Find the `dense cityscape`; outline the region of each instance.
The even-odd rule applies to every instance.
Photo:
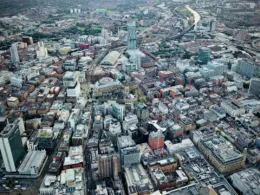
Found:
[[[0,194],[21,195],[215,195],[260,195],[260,0],[67,0],[1,0],[0,15]]]

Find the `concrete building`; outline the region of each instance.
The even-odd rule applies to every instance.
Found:
[[[221,173],[230,172],[243,167],[245,163],[246,157],[246,148],[243,153],[241,153],[228,141],[223,137],[220,135],[218,136],[214,136],[204,139],[199,142],[198,147],[206,157]]]
[[[20,61],[20,60],[17,47],[17,43],[13,43],[10,49],[11,57],[11,61],[14,63],[19,63]]]
[[[227,66],[223,64],[215,62],[209,62],[207,65],[207,67],[213,70],[214,70],[214,74],[216,74],[213,76],[219,75],[223,75],[224,71],[227,70]]]
[[[223,109],[217,105],[211,105],[209,108],[209,110],[215,113],[218,117],[218,119],[222,119],[222,118],[226,117],[226,113],[224,109]]]
[[[226,112],[228,114],[232,117],[236,117],[241,115],[245,113],[245,109],[242,104],[241,104],[238,102],[234,100],[230,101],[222,101],[221,104],[221,108],[223,108]]]
[[[174,144],[170,141],[168,140],[164,142],[166,148],[168,152],[172,155],[178,151],[183,149],[185,148],[192,147],[193,145],[192,141],[191,140],[187,138],[188,139],[184,139],[180,142],[182,143],[178,143]]]
[[[200,48],[199,51],[198,55],[198,59],[199,63],[206,64],[209,62],[210,58],[210,49],[206,48]]]
[[[154,150],[159,149],[164,147],[164,141],[165,135],[161,132],[160,131],[154,132],[154,131],[149,134],[148,143],[151,149]]]
[[[236,72],[250,79],[254,77],[259,77],[260,75],[260,66],[252,61],[251,61],[248,59],[242,59],[238,61],[238,64],[236,68]]]
[[[151,194],[154,190],[154,188],[148,174],[142,166],[141,164],[135,164],[125,168],[125,172],[124,174],[126,181],[127,191],[129,195],[135,195],[139,194],[140,195]]]
[[[260,78],[253,78],[250,80],[250,84],[249,88],[248,93],[255,95],[258,97],[260,97]]]
[[[42,168],[47,157],[46,152],[45,150],[40,151],[36,150],[32,150],[34,151],[29,151],[26,155],[18,169],[19,174],[24,175],[35,175],[39,174],[39,173]]]
[[[143,122],[149,119],[149,111],[147,105],[143,103],[138,103],[136,107],[136,110],[138,118],[141,122]]]
[[[5,167],[6,172],[16,172],[18,167],[18,166],[25,155],[25,151],[23,145],[21,135],[21,127],[20,122],[21,121],[17,120],[15,122],[11,124],[7,124],[0,134],[0,148]]]
[[[40,150],[44,149],[52,151],[55,148],[56,144],[56,138],[55,136],[52,128],[43,128],[39,130],[38,137],[37,136],[38,143],[38,147]]]
[[[109,126],[109,132],[113,133],[111,134],[115,136],[121,134],[122,130],[120,122],[116,119],[112,119]]]
[[[114,117],[122,122],[123,122],[125,114],[125,105],[117,104],[119,103],[114,103],[112,106],[112,114]]]
[[[59,176],[52,175],[50,174],[46,174],[43,180],[39,190],[39,194],[42,195],[47,195],[62,194],[62,193],[74,195],[85,195],[86,193],[85,182],[86,184],[84,170],[83,168],[75,168],[71,169],[63,170]]]
[[[103,179],[104,178],[114,177],[116,180],[118,177],[118,175],[120,171],[121,166],[120,163],[120,156],[117,154],[104,154],[106,155],[102,155],[98,156],[98,172],[99,178]]]
[[[231,181],[233,186],[240,191],[240,193],[244,194],[245,195],[255,195],[260,194],[260,187],[259,189],[260,183],[260,171],[254,168],[249,168],[242,171],[235,173],[230,176]]]
[[[77,66],[76,61],[75,59],[69,59],[71,60],[66,60],[63,65],[64,70],[69,71],[75,71],[77,67],[75,66]]]

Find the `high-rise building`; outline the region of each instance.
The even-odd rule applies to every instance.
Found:
[[[0,146],[1,152],[5,166],[6,171],[9,172],[16,172],[21,160],[22,160],[25,155],[25,151],[22,142],[21,136],[21,132],[20,128],[22,128],[20,121],[21,120],[16,120],[15,122],[11,124],[7,124],[7,126],[1,131],[0,136]]]
[[[122,166],[127,167],[132,166],[130,165],[140,163],[140,148],[137,146],[131,146],[133,147],[129,147],[122,149],[121,150],[121,164]]]
[[[128,22],[127,26],[128,30],[128,38],[127,49],[130,50],[135,50],[136,48],[136,22],[134,21],[130,21],[132,22]]]
[[[10,49],[11,55],[11,60],[13,63],[17,63],[20,62],[19,56],[18,52],[17,45],[16,43],[13,43]]]
[[[260,75],[260,65],[257,64],[252,61],[251,61],[247,59],[243,59],[239,60],[236,71],[243,76],[250,78],[250,79],[254,77],[259,77]]]
[[[215,32],[216,26],[216,21],[215,20],[211,20],[210,23],[210,32]]]
[[[149,119],[149,111],[147,105],[143,103],[139,103],[137,106],[136,111],[137,109],[137,113],[138,119],[142,122],[143,122]]]
[[[122,136],[117,138],[117,142],[118,150],[120,151],[121,165],[123,167],[128,167],[132,165],[140,162],[140,147],[138,146],[136,146],[136,144],[130,136]]]
[[[163,133],[159,131],[157,132],[153,132],[155,131],[151,132],[149,136],[148,143],[151,149],[153,150],[160,149],[164,147],[164,139],[165,137]]]
[[[106,155],[100,155],[98,158],[98,167],[99,177],[101,178],[105,178],[112,177],[117,178],[120,170],[120,156],[117,154],[113,154],[109,155],[105,154]]]
[[[204,47],[199,49],[198,57],[198,61],[203,64],[207,64],[209,62],[210,58],[210,49]]]
[[[112,114],[114,117],[122,122],[124,120],[125,112],[125,106],[117,103],[116,103],[112,105]]]
[[[251,94],[253,94],[259,97],[260,95],[260,78],[252,78],[250,82],[249,91],[247,91]]]

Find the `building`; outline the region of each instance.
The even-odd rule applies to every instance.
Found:
[[[123,122],[125,114],[125,105],[117,104],[119,103],[114,103],[112,106],[112,114],[114,117],[122,122]]]
[[[159,160],[155,160],[148,163],[149,169],[152,169],[159,168],[164,172],[168,172],[176,170],[178,165],[177,166],[177,161],[172,157],[166,157],[164,158]]]
[[[83,148],[81,144],[80,146],[78,146],[70,147],[69,152],[67,158],[66,156],[63,164],[63,169],[65,170],[78,167],[83,167],[84,158],[83,157]]]
[[[127,114],[123,122],[123,128],[125,131],[129,130],[130,126],[131,127],[137,126],[135,125],[139,122],[138,121],[137,115],[132,114],[128,114],[128,116]]]
[[[152,150],[154,150],[159,149],[164,147],[164,139],[165,137],[163,133],[159,131],[155,132],[153,131],[149,134],[148,143],[149,145]]]
[[[198,62],[202,64],[207,64],[209,62],[210,58],[210,49],[208,48],[203,48],[205,47],[199,49],[198,58]]]
[[[96,97],[104,97],[104,95],[109,95],[110,98],[112,94],[112,92],[123,89],[121,84],[120,81],[116,80],[111,79],[113,78],[108,77],[104,77],[100,79],[94,84],[93,96]]]
[[[83,168],[74,168],[72,169],[63,170],[60,175],[56,176],[51,174],[46,174],[43,180],[39,190],[39,194],[42,195],[47,195],[62,194],[81,195],[85,195],[86,193],[85,182],[86,184],[84,170]]]
[[[131,146],[133,147],[129,147],[122,149],[121,149],[120,153],[121,159],[121,163],[122,167],[128,167],[133,164],[140,163],[140,148],[137,146]]]
[[[68,59],[70,60],[66,60],[63,65],[64,70],[69,71],[75,71],[77,67],[75,66],[77,66],[76,59]]]
[[[221,104],[221,108],[223,108],[226,112],[228,114],[232,117],[236,117],[241,115],[245,113],[245,109],[242,104],[234,100],[230,101],[222,101]]]
[[[246,148],[243,153],[241,153],[228,141],[223,137],[220,135],[218,136],[214,136],[203,139],[199,142],[198,147],[206,157],[221,173],[230,172],[241,168],[244,166],[246,158]]]
[[[20,61],[20,60],[17,47],[17,43],[13,43],[10,49],[11,57],[11,61],[14,63],[19,63]]]
[[[166,148],[169,153],[170,154],[172,155],[178,151],[183,149],[188,148],[193,146],[193,142],[188,138],[186,139],[184,139],[180,142],[182,143],[179,143],[173,144],[171,141],[167,140],[164,142]]]
[[[223,64],[215,62],[209,62],[207,65],[207,67],[213,70],[214,70],[214,74],[213,76],[219,75],[223,75],[224,71],[227,70],[227,66]]]
[[[128,39],[127,45],[127,49],[130,50],[136,50],[137,46],[136,48],[136,22],[134,21],[130,21],[132,22],[128,22],[127,26],[128,30],[128,36],[127,41]]]
[[[20,122],[21,121],[17,120],[15,122],[11,124],[7,124],[4,129],[0,132],[0,148],[5,167],[6,172],[16,172],[18,167],[18,166],[25,155],[25,152],[21,136],[21,127]]]
[[[103,66],[109,67],[110,66],[114,66],[119,58],[120,57],[120,53],[116,51],[111,51],[111,52],[107,54],[101,62],[100,64]]]
[[[124,72],[132,72],[137,70],[138,69],[137,66],[138,68],[137,64],[131,63],[123,63],[122,68]]]
[[[149,111],[147,105],[143,103],[138,103],[136,107],[136,110],[138,118],[140,121],[141,122],[147,121],[149,118]]]
[[[76,72],[68,71],[64,74],[63,79],[63,86],[66,87],[74,87],[78,81],[78,74]]]
[[[16,97],[10,97],[7,99],[7,103],[8,107],[13,108],[15,108],[19,106],[19,99]]]
[[[117,154],[106,154],[102,155],[99,155],[98,158],[98,172],[99,178],[103,179],[104,178],[114,177],[115,179],[118,178],[118,175],[120,171],[121,166],[120,163],[120,156]]]
[[[47,48],[44,47],[44,44],[41,40],[39,43],[38,41],[38,46],[36,52],[37,58],[47,58],[48,57],[48,53]]]
[[[155,120],[151,120],[153,121],[148,121],[147,130],[150,132],[154,131],[157,132],[158,131],[163,133],[166,132],[167,128],[163,127],[161,127],[157,122],[159,121]]]
[[[253,78],[250,80],[250,84],[249,88],[248,93],[256,95],[258,97],[260,97],[260,78]]]
[[[209,110],[215,113],[218,117],[218,119],[222,119],[222,118],[226,117],[226,113],[224,109],[223,109],[217,105],[211,105],[209,108]]]
[[[182,186],[188,183],[188,178],[184,172],[184,171],[181,170],[167,171],[166,172],[162,171],[162,169],[158,167],[159,168],[149,168],[149,170],[152,180],[159,190],[165,190],[165,189],[174,187],[178,186]]]
[[[109,126],[109,132],[113,133],[111,134],[115,136],[121,134],[122,130],[121,131],[121,126],[120,122],[116,119],[112,119]]]
[[[52,128],[43,128],[39,130],[38,137],[37,136],[38,144],[38,149],[40,150],[44,149],[50,151],[51,151],[55,148],[56,144],[56,138],[55,136]]]
[[[258,169],[254,168],[249,168],[242,171],[240,171],[231,175],[230,178],[233,186],[242,194],[251,195],[255,195],[260,194],[260,187],[259,189],[260,183],[260,173]]]
[[[151,194],[154,190],[154,188],[149,176],[141,164],[135,164],[125,168],[125,172],[124,174],[126,181],[127,191],[129,195],[140,195]]]
[[[132,138],[129,136],[120,136],[122,137],[118,137],[117,140],[118,151],[120,151],[121,165],[123,167],[127,167],[131,165],[132,164],[139,163],[140,161],[140,147],[136,145]]]
[[[251,61],[248,59],[242,59],[238,61],[238,64],[236,68],[236,72],[250,79],[254,77],[259,77],[260,75],[260,66],[252,61]]]
[[[40,171],[44,165],[45,162],[47,158],[46,151],[44,150],[41,151],[35,150],[31,151],[29,151],[26,155],[18,169],[19,174],[24,175],[37,175],[41,172]]]

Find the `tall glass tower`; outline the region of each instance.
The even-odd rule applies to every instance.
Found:
[[[136,22],[134,21],[130,21],[132,22],[128,22],[127,26],[128,30],[128,38],[127,49],[130,50],[135,50],[136,48]]]
[[[15,63],[21,62],[20,61],[17,48],[17,44],[15,43],[13,43],[10,49],[11,55],[11,60],[14,64]]]
[[[5,166],[6,171],[9,172],[15,172],[24,156],[25,156],[25,151],[22,142],[21,136],[21,132],[20,128],[21,128],[19,120],[16,120],[13,124],[9,124],[1,131],[0,136],[0,146],[1,152]]]

